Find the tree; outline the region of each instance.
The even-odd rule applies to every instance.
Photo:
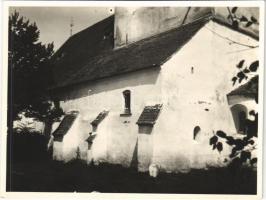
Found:
[[[11,130],[13,126],[13,120],[19,119],[19,114],[24,112],[26,117],[32,117],[40,121],[44,121],[48,119],[53,119],[61,115],[63,111],[58,108],[60,107],[53,108],[52,103],[49,98],[49,94],[47,89],[52,82],[51,75],[51,68],[49,61],[54,52],[53,49],[53,42],[46,45],[42,44],[39,40],[40,31],[38,29],[36,23],[31,23],[23,17],[19,16],[19,13],[16,11],[9,16],[8,65],[8,87],[9,91],[8,98],[9,105],[8,106],[8,126]]]

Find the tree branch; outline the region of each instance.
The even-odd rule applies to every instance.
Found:
[[[234,21],[231,11],[229,7],[227,7],[227,9],[229,13],[230,19],[231,17],[232,23]]]

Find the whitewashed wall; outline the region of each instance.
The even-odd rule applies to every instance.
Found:
[[[208,143],[214,131],[221,130],[232,134],[236,132],[232,117],[226,96],[233,88],[231,80],[236,71],[235,65],[244,58],[248,64],[257,59],[258,48],[251,49],[228,41],[226,37],[241,43],[257,46],[257,42],[250,38],[213,22],[209,22],[179,51],[158,70],[150,69],[114,77],[88,84],[84,84],[62,94],[63,100],[61,105],[65,111],[76,109],[80,111],[81,116],[79,120],[84,124],[89,124],[102,110],[110,110],[109,114],[98,127],[97,136],[92,147],[92,155],[96,163],[101,162],[119,163],[125,166],[131,166],[138,137],[138,157],[148,153],[152,148],[152,162],[159,165],[162,170],[170,172],[186,171],[192,168],[204,168],[210,165],[223,165],[224,156],[230,151],[225,149],[221,155],[216,151],[212,151]],[[152,105],[156,103],[163,103],[162,111],[151,135],[140,136],[136,122],[145,105]],[[78,134],[74,137],[72,133],[65,136],[64,145],[71,149],[79,141],[86,137],[90,127],[77,130]],[[123,113],[124,101],[122,92],[127,89],[131,90],[132,117],[119,117]],[[193,130],[195,126],[200,126],[201,132],[197,140],[193,140]],[[145,142],[141,145],[144,136],[146,141],[151,140],[154,142]],[[195,69],[191,74],[191,67]],[[85,153],[85,144],[82,148]],[[218,36],[217,33],[223,37]]]
[[[110,111],[106,118],[99,124],[97,131],[97,136],[92,147],[92,154],[95,163],[103,162],[107,161],[113,163],[121,163],[125,166],[130,166],[138,135],[138,127],[136,123],[145,105],[150,105],[161,101],[160,90],[157,80],[161,69],[148,69],[150,70],[141,71],[114,77],[99,81],[89,85],[82,85],[72,91],[68,91],[63,95],[65,100],[60,103],[64,111],[75,110],[79,110],[80,114],[79,123],[84,125],[82,129],[75,129],[75,131],[70,131],[63,140],[64,148],[69,148],[68,152],[72,152],[73,159],[75,156],[75,150],[77,147],[77,143],[87,137],[91,129],[90,123],[96,118],[98,114],[104,110],[108,110]],[[124,98],[122,92],[127,89],[131,91],[131,109],[132,115],[129,117],[123,117],[119,116],[124,112]],[[81,152],[86,151],[86,145],[80,145]],[[66,160],[68,160],[72,157],[68,155]]]
[[[201,7],[190,7],[192,8],[184,7],[116,7],[115,10],[115,24],[114,28],[115,32],[114,34],[115,38],[115,47],[120,47],[140,40],[169,30],[175,28],[179,27],[182,23],[186,24],[211,13],[211,8]]]
[[[157,163],[167,170],[185,170],[189,167],[205,167],[209,165],[223,165],[223,156],[229,151],[225,150],[221,156],[217,151],[212,151],[209,145],[209,139],[215,131],[222,130],[228,133],[235,134],[236,132],[230,108],[227,101],[226,94],[240,85],[233,86],[231,79],[237,72],[236,64],[241,60],[245,58],[247,65],[258,59],[258,48],[250,49],[242,45],[234,44],[224,38],[228,38],[240,43],[257,46],[257,42],[248,37],[217,24],[213,22],[209,22],[184,47],[166,63],[163,65],[161,74],[162,92],[164,107],[154,130],[154,158],[153,162]],[[193,141],[193,130],[195,126],[200,126],[201,130],[201,139],[198,141]],[[191,73],[191,67],[195,68],[193,73]],[[253,104],[248,107],[253,107]]]

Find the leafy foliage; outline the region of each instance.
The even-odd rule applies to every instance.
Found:
[[[233,85],[235,85],[238,80],[238,83],[240,83],[244,80],[247,80],[249,77],[251,73],[252,72],[256,72],[259,66],[259,61],[257,60],[253,62],[248,66],[244,67],[245,61],[246,60],[241,60],[236,66],[237,69],[239,69],[239,71],[232,79]]]
[[[244,24],[245,27],[249,27],[255,24],[258,24],[258,20],[253,16],[252,16],[249,18],[243,15],[241,16],[240,17],[237,13],[238,7],[233,7],[232,9],[228,8],[229,12],[228,17],[226,18],[231,19],[232,23],[232,26],[234,29],[238,29],[240,23]]]
[[[222,138],[226,138],[226,134],[222,131],[220,130],[216,132],[217,136],[218,136]]]
[[[19,13],[16,11],[9,16],[9,31],[8,52],[9,84],[9,121],[19,119],[19,113],[25,112],[27,116],[33,117],[42,121],[48,117],[52,118],[62,112],[59,108],[53,109],[49,99],[49,95],[47,89],[52,82],[51,75],[51,67],[49,63],[49,59],[53,53],[53,43],[45,45],[39,42],[39,38],[40,32],[37,27],[36,23],[31,23],[23,17],[19,16]]]
[[[8,134],[7,139],[7,146],[8,144],[7,153],[7,164],[12,164],[22,162],[22,163],[31,162],[48,161],[51,157],[52,156],[48,154],[47,149],[47,138],[43,135],[38,132],[34,132],[33,130],[29,130],[25,125],[22,132],[21,130],[17,132],[17,129],[13,131],[13,133],[12,134]]]
[[[249,161],[251,165],[255,164],[257,162],[257,158],[251,158],[251,151],[255,149],[255,143],[253,139],[251,138],[254,136],[250,135],[246,136],[241,139],[237,138],[233,138],[232,136],[228,136],[224,131],[218,130],[214,136],[210,138],[210,142],[209,143],[212,147],[213,150],[217,149],[219,153],[223,150],[223,143],[218,139],[220,138],[226,141],[226,143],[230,146],[232,146],[231,155],[230,153],[229,157],[234,165],[241,165],[246,162]],[[248,145],[251,146],[249,149],[246,148]]]
[[[35,129],[31,127],[29,123],[19,123],[18,126],[13,130],[17,133],[22,134],[32,133],[34,130]]]

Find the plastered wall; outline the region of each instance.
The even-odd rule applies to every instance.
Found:
[[[95,162],[107,162],[121,164],[129,168],[135,162],[141,164],[146,155],[151,155],[150,162],[159,165],[162,171],[173,172],[185,172],[192,168],[204,168],[215,165],[224,165],[224,159],[231,150],[227,148],[220,154],[216,151],[212,151],[209,145],[209,139],[215,131],[222,130],[230,134],[236,134],[232,116],[227,100],[226,94],[239,85],[233,87],[231,80],[237,71],[235,65],[244,58],[248,64],[258,58],[258,48],[248,49],[241,45],[227,41],[227,37],[238,42],[253,45],[258,45],[255,40],[217,24],[209,21],[185,46],[158,69],[145,70],[110,78],[96,82],[82,85],[61,94],[61,106],[65,111],[76,109],[80,111],[80,122],[87,125],[103,110],[110,110],[109,115],[98,125],[97,136],[93,143],[91,153]],[[162,103],[163,107],[158,119],[150,134],[140,134],[136,123],[145,105],[153,105],[157,103]],[[82,141],[90,130],[84,125],[76,131],[65,136],[63,148],[74,148],[74,144],[78,144],[86,151],[85,145]],[[131,91],[131,104],[132,116],[122,118],[119,114],[123,113],[124,101],[122,92],[127,89]],[[201,131],[197,139],[193,141],[193,128],[200,125]],[[148,170],[146,163],[141,171]],[[135,152],[137,143],[137,157]]]
[[[116,7],[115,10],[115,47],[117,48],[137,41],[163,32],[180,26],[181,24],[185,24],[207,15],[211,14],[211,9],[202,7],[193,7],[191,8],[185,7],[131,7]]]
[[[203,17],[214,15],[214,17],[227,24],[232,24],[231,18],[228,18],[229,12],[227,7],[169,7],[116,7],[115,10],[115,20],[114,29],[115,49],[140,40],[169,30],[191,22]],[[259,20],[259,15],[258,8],[254,7],[255,8],[239,7],[236,12],[237,17],[241,18],[243,16],[247,17],[248,19],[252,16]],[[246,28],[245,23],[239,23],[239,27],[244,30],[254,34],[258,36],[259,29],[258,24],[254,24]]]

